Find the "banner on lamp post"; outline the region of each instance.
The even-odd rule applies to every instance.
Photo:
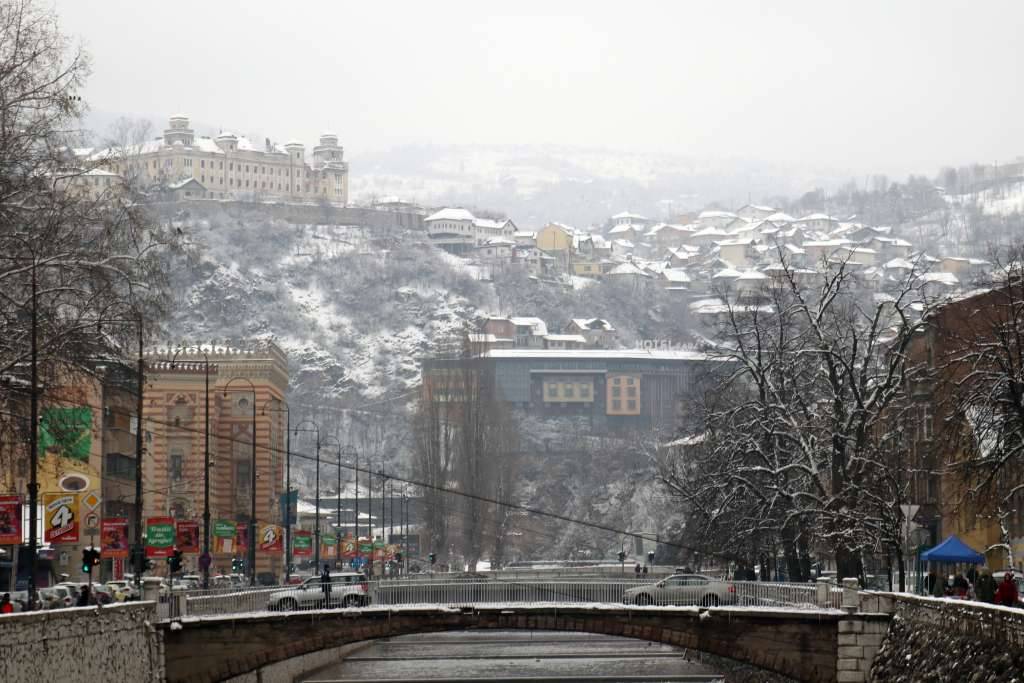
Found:
[[[236,549],[236,524],[233,520],[219,519],[215,521],[213,530],[214,544],[214,552],[221,553],[233,553]]]
[[[283,533],[280,526],[273,524],[265,524],[260,526],[258,538],[259,538],[259,543],[257,547],[260,552],[273,553],[278,553],[283,552]]]
[[[77,493],[47,493],[42,496],[45,515],[45,529],[44,538],[46,542],[51,544],[70,543],[79,543],[80,520],[79,497]]]
[[[103,518],[101,522],[101,554],[102,558],[125,559],[129,557],[128,523],[127,518]]]
[[[293,548],[293,556],[298,557],[305,557],[312,556],[313,552],[313,541],[311,532],[307,531],[297,531],[293,532],[292,536]]]
[[[175,527],[175,521],[173,517],[149,517],[146,524],[146,557],[153,558],[169,558],[173,553],[176,534]]]
[[[200,537],[198,521],[192,520],[182,520],[176,522],[176,548],[184,553],[196,554],[200,552],[200,546],[199,539]]]
[[[17,495],[1,495],[0,500],[0,545],[17,545],[22,543],[21,504],[21,497]]]

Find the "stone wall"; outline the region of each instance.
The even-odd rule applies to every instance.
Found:
[[[362,207],[338,207],[330,205],[248,202],[235,200],[231,201],[195,199],[176,202],[158,202],[153,205],[164,211],[174,212],[183,210],[195,215],[205,215],[224,213],[238,219],[251,215],[257,215],[262,218],[274,218],[297,224],[325,224],[352,225],[382,230],[395,229],[424,230],[423,215],[419,213],[386,211]]]
[[[0,680],[4,683],[72,683],[76,681],[125,681],[158,683],[164,679],[164,656],[160,632],[153,627],[156,616],[154,603],[131,603],[100,608],[87,607],[0,616]]]
[[[883,682],[898,681],[955,681],[963,683],[999,683],[1024,680],[1024,611],[946,599],[900,596],[889,631],[871,667],[871,681]]]

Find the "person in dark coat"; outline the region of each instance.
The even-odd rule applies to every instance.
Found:
[[[634,572],[637,577],[639,577],[641,573],[641,567],[639,563],[636,563],[634,568]]]
[[[329,565],[325,563],[320,577],[321,583],[321,587],[324,597],[325,606],[329,605],[331,592],[331,579]]]
[[[982,602],[991,603],[995,602],[995,595],[997,588],[996,582],[987,568],[983,568],[980,573],[975,584],[975,591],[977,599]]]
[[[999,584],[995,596],[995,604],[1013,607],[1018,606],[1018,593],[1012,571],[1006,571],[1002,580]]]
[[[925,580],[925,589],[926,593],[930,595],[934,595],[935,584],[938,582],[938,578],[934,570],[931,570],[928,574]]]
[[[645,577],[648,573],[648,569],[647,565],[644,565],[642,569],[642,573]]]
[[[80,592],[76,605],[77,607],[93,605],[90,586],[88,585],[83,585]]]

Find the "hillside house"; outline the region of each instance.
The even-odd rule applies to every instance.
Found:
[[[573,318],[563,329],[563,334],[576,335],[582,335],[585,339],[588,347],[595,348],[610,348],[614,346],[617,335],[616,329],[606,320],[597,318],[589,319],[577,319]]]

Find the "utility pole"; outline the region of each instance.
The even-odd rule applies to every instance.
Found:
[[[141,576],[145,567],[145,555],[143,537],[143,525],[142,521],[143,495],[142,487],[143,479],[143,447],[144,371],[143,340],[143,328],[141,312],[138,317],[138,344],[136,402],[136,412],[137,418],[135,451],[135,495],[134,512],[135,534],[135,553],[134,582],[141,596]]]
[[[30,344],[31,365],[30,370],[30,437],[29,441],[30,455],[30,475],[29,494],[30,530],[29,539],[30,561],[29,594],[30,606],[34,609],[37,597],[36,581],[38,562],[38,479],[37,475],[38,463],[38,427],[39,417],[38,394],[38,369],[37,326],[38,322],[37,301],[37,262],[34,253],[31,274],[31,302],[30,321],[31,325]]]

